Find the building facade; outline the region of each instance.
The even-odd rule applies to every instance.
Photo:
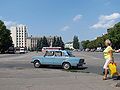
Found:
[[[22,47],[26,48],[27,46],[27,27],[25,25],[19,24],[21,25],[13,26],[10,28],[11,32],[11,36],[13,41],[14,47],[17,48],[18,46],[18,48]]]
[[[36,49],[37,47],[37,45],[38,41],[42,38],[40,37],[31,37],[33,36],[27,38],[27,49],[32,50]]]
[[[67,42],[69,43],[65,43],[65,48],[74,49],[73,46],[73,42]]]
[[[44,37],[33,37],[31,34],[31,36],[27,38],[27,49],[30,50],[36,50],[37,49],[37,45],[38,41],[42,40],[40,39]],[[47,41],[49,45],[49,47],[52,47],[52,44],[54,37],[50,36],[45,38],[47,39]],[[57,37],[57,36],[56,35],[56,37]]]

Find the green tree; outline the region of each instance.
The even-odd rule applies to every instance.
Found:
[[[84,41],[81,42],[81,43],[83,47],[83,49],[84,49],[88,48],[88,44],[91,42],[88,40]]]
[[[46,37],[45,36],[43,37],[39,40],[37,42],[37,50],[39,51],[40,50],[41,51],[43,47],[49,47],[49,45]]]
[[[42,40],[43,47],[49,47],[49,45],[46,37],[44,36]]]
[[[52,44],[53,47],[56,47],[56,37],[54,36]]]
[[[78,36],[74,36],[73,41],[73,48],[75,49],[79,49],[80,45],[79,46],[79,41]]]
[[[94,40],[90,41],[87,45],[87,48],[91,49],[95,49],[97,47],[96,44],[96,40]]]
[[[113,48],[118,49],[120,48],[120,22],[116,24],[113,26],[113,27],[108,29],[108,37],[112,42],[112,44]]]
[[[92,49],[92,48],[96,49],[98,47],[104,48],[105,46],[104,42],[105,42],[106,39],[110,39],[112,42],[112,47],[115,49],[120,49],[120,22],[116,24],[111,28],[107,29],[107,31],[108,33],[100,37],[97,37],[97,39],[91,41],[87,40],[88,41],[82,41],[82,45],[84,49],[88,48]]]
[[[39,51],[40,50],[41,51],[43,47],[43,39],[41,37],[41,39],[37,41],[37,50]]]
[[[53,47],[62,47],[60,48],[64,49],[64,43],[62,39],[62,37],[55,37],[54,35],[53,42]]]
[[[56,37],[55,47],[59,47],[60,41],[59,42],[59,37]]]
[[[59,36],[59,48],[60,46],[63,50],[64,48],[64,43],[61,36],[60,38]]]
[[[11,35],[10,30],[7,29],[3,21],[0,20],[0,53],[5,53],[5,51],[9,49],[9,47],[13,46],[12,45],[12,39],[10,35]]]

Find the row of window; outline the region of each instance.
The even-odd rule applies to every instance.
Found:
[[[17,43],[17,46],[23,46],[23,43]],[[25,45],[26,47],[26,42]]]
[[[17,44],[18,42],[21,43],[22,42],[23,43],[25,41],[21,40],[23,41],[19,40],[19,42],[17,39]],[[26,41],[25,42],[26,44]]]
[[[22,27],[23,28],[17,27],[16,28],[17,32],[23,32],[24,31],[25,33],[27,28],[25,26],[24,28]]]
[[[17,38],[19,35],[19,37],[23,36],[21,37],[25,36],[26,38],[27,34],[24,35],[22,32],[22,34],[18,33],[20,34],[17,33]]]

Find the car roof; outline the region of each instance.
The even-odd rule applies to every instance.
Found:
[[[57,51],[66,52],[66,50],[45,50],[48,51]]]

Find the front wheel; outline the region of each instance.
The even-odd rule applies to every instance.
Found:
[[[67,70],[71,68],[71,65],[68,63],[63,63],[63,67],[62,65],[63,69]]]
[[[39,68],[41,65],[39,61],[35,61],[34,63],[34,67],[37,68]]]

